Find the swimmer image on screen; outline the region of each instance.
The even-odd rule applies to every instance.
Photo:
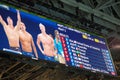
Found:
[[[26,31],[26,27],[24,23],[22,21],[21,23],[20,30],[19,31],[20,41],[22,48],[22,54],[33,58],[36,58],[38,61],[38,56],[36,48],[31,34]],[[34,50],[34,55],[33,53]],[[35,53],[35,57],[34,56]]]
[[[54,42],[55,48],[57,51],[57,58],[55,59],[58,59],[59,63],[65,64],[66,63],[65,60],[63,51],[62,44],[60,40],[59,32],[60,31],[56,30],[53,32],[55,33],[55,37]]]
[[[38,56],[36,48],[31,34],[30,33],[26,31],[26,27],[24,23],[21,21],[21,17],[19,16],[20,20],[20,24],[19,28],[20,26],[19,33],[19,39],[22,49],[22,54],[26,56],[33,57],[31,58],[36,58],[38,61]],[[34,54],[33,53],[34,50]],[[33,55],[35,54],[35,56]]]
[[[39,27],[41,32],[42,33],[38,34],[37,39],[37,45],[39,49],[45,57],[46,61],[47,60],[55,61],[54,58],[56,55],[56,51],[54,45],[54,41],[52,37],[46,33],[46,31],[45,26],[41,23],[40,22]],[[42,43],[42,46],[39,44]],[[42,48],[43,45],[43,50]]]
[[[21,20],[20,18],[20,14],[18,10],[17,11],[17,17],[18,21],[17,19],[17,24],[14,28],[13,23],[13,21],[8,15],[7,20],[7,24],[3,19],[1,15],[0,16],[0,23],[1,23],[3,27],[5,32],[8,39],[9,45],[11,50],[20,51],[19,38],[19,31],[20,27],[19,29]]]

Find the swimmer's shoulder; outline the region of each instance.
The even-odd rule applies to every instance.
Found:
[[[39,35],[38,33],[38,37],[42,37],[42,36],[41,32]]]

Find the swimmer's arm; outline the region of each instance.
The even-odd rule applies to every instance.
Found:
[[[41,40],[40,42],[40,38],[38,34],[37,39],[37,45],[39,49],[42,53],[43,55],[44,53],[44,52],[41,47],[40,44]]]
[[[4,26],[2,27],[7,27],[7,25],[5,21],[3,19],[1,15],[0,16],[0,23]]]
[[[34,42],[32,38],[32,46],[36,57],[38,60],[38,55]]]
[[[17,10],[17,23],[15,27],[16,30],[20,30],[21,17],[20,14],[19,10]]]
[[[54,55],[56,56],[58,51],[54,42],[54,53],[55,51]]]
[[[56,45],[55,40],[51,39],[54,51],[54,56],[57,56],[57,51],[58,53]]]
[[[56,49],[54,49],[54,53],[55,51],[54,55],[57,56],[57,54],[58,50]]]

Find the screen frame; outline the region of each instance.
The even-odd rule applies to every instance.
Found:
[[[92,35],[98,36],[98,37],[103,38],[105,40],[105,44],[106,44],[108,50],[110,55],[110,59],[111,59],[113,66],[114,70],[115,70],[116,74],[115,76],[117,76],[117,72],[115,67],[115,65],[113,61],[113,59],[111,54],[110,48],[108,47],[108,42],[107,42],[107,39],[103,35],[98,35],[98,34],[90,32],[82,29],[84,29],[77,28],[68,24],[66,24],[61,22],[45,16],[42,16],[42,15],[37,14],[36,13],[32,11],[32,12],[26,10],[27,9],[19,8],[19,7],[12,5],[0,2],[0,5],[5,5],[9,7],[12,7],[12,8],[20,10],[19,10],[29,14],[31,14],[43,18],[43,19],[46,19],[52,21],[52,22],[56,22],[57,24],[60,24],[64,26],[67,26],[68,28],[74,29],[79,31],[81,31]],[[102,72],[95,71],[95,73],[107,74],[106,75],[114,76],[114,75],[110,75],[110,74],[102,73]],[[88,70],[88,69],[82,69],[82,70],[93,72],[92,70]],[[76,69],[81,69],[81,68],[75,67],[75,66],[68,66],[68,67],[75,67]],[[50,61],[51,63],[52,61]],[[45,60],[46,61],[46,60]],[[60,64],[60,63],[59,63]],[[67,66],[67,65],[66,65]]]

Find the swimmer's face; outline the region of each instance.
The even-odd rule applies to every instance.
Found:
[[[40,23],[39,25],[41,32],[45,32],[45,26],[44,25]]]
[[[8,26],[9,25],[13,25],[13,20],[9,17],[7,17]]]
[[[22,30],[26,30],[25,24],[22,22],[21,21],[20,28]]]
[[[56,29],[55,31],[55,35],[58,39],[59,37],[59,33]]]

